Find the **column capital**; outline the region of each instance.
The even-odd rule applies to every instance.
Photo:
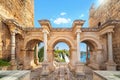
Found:
[[[44,29],[43,30],[42,32],[48,34],[49,34],[48,30]]]
[[[15,29],[10,31],[11,35],[15,35],[15,34],[19,32],[17,31],[19,30]]]
[[[113,35],[111,34],[115,32],[107,32],[107,35],[111,35],[109,34]]]
[[[79,29],[77,29],[75,33],[75,34],[83,32]]]

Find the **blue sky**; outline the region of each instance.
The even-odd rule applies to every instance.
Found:
[[[52,27],[56,28],[60,27],[59,28],[61,27],[62,28],[71,28],[72,26],[73,21],[77,19],[80,19],[85,20],[85,25],[84,23],[83,27],[88,27],[88,26],[89,10],[91,6],[93,3],[97,6],[98,6],[100,2],[105,1],[103,0],[34,0],[34,4],[35,4],[34,8],[34,12],[35,16],[34,17],[34,23],[35,27],[40,27],[40,24],[39,26],[38,20],[45,19],[46,19],[50,20]],[[56,46],[60,46],[61,50],[62,48],[66,49],[67,47],[67,45],[63,43],[59,44]],[[80,45],[81,47],[81,51],[85,51],[85,46],[86,48],[85,44],[81,43]]]
[[[69,46],[65,43],[63,42],[59,42],[61,43],[56,44],[55,48],[56,50],[58,46],[60,50],[65,50],[63,49],[69,50]],[[80,43],[80,51],[86,51],[86,44],[84,43]]]
[[[104,0],[34,0],[35,7],[34,5],[35,15],[34,19],[35,21],[35,27],[39,27],[40,26],[38,22],[38,20],[45,19],[51,20],[50,21],[52,25],[52,27],[70,27],[68,28],[72,27],[72,24],[75,19],[82,19],[86,21],[84,25],[84,27],[88,27],[88,21],[89,11],[90,7],[93,3],[98,5],[98,1],[99,2]]]

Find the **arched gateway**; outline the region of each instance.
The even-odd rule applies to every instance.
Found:
[[[106,62],[113,62],[113,58],[112,47],[112,34],[114,26],[114,24],[109,24],[106,22],[105,24],[98,28],[82,28],[84,21],[82,20],[75,20],[73,23],[72,28],[53,28],[48,20],[39,20],[39,22],[42,27],[43,28],[22,28],[18,23],[13,20],[8,19],[10,20],[5,20],[4,23],[7,24],[11,34],[11,57],[12,65],[14,66],[17,59],[17,65],[21,64],[25,67],[23,68],[26,69],[30,68],[33,64],[33,63],[38,64],[38,60],[37,56],[34,58],[34,51],[33,49],[38,43],[43,41],[44,43],[44,62],[48,62],[52,64],[53,64],[53,54],[54,46],[59,42],[63,42],[67,43],[70,49],[70,64],[69,62],[70,67],[75,68],[76,63],[79,62],[80,62],[80,50],[79,43],[82,42],[86,43],[89,47],[90,49],[86,52],[90,52],[90,59],[88,65],[94,68],[99,69],[106,67],[107,69],[111,68],[115,68],[113,66],[111,67],[110,65],[106,66],[107,65],[103,66]],[[17,46],[16,41],[21,44],[19,47]],[[37,55],[38,55],[38,51],[36,48],[36,55]],[[18,38],[17,35],[17,34],[19,34]],[[16,49],[18,50],[16,51],[15,49]]]

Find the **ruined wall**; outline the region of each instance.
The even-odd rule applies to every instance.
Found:
[[[120,0],[105,0],[103,4],[100,5],[102,6],[100,6],[96,9],[92,7],[90,11],[89,26],[92,27],[98,27],[98,23],[101,22],[101,24],[105,22],[110,19],[115,20],[120,20]],[[120,36],[119,38],[120,30],[120,24],[116,24],[115,27],[113,35],[113,48],[114,58],[115,64],[116,62],[118,66],[117,67],[118,70],[120,70]]]
[[[95,10],[95,6],[93,10],[93,6],[90,10],[89,25],[91,27],[96,27],[100,21],[101,23],[101,24],[105,22],[106,22],[106,20],[110,19],[114,19],[119,20],[120,18],[120,0],[106,0],[96,9]]]
[[[15,19],[19,24],[24,26],[25,27],[33,27],[34,23],[33,25],[34,18],[33,15],[34,17],[34,12],[33,8],[34,4],[33,6],[33,0],[6,0],[8,1],[4,0],[0,0],[0,16],[5,19]]]
[[[34,19],[34,16],[33,18],[34,14],[34,9],[33,5],[34,7],[33,3],[34,5],[34,0],[0,0],[0,58],[9,59],[10,59],[11,55],[10,57],[10,52],[11,44],[10,46],[11,40],[10,41],[11,37],[11,36],[7,25],[2,22],[3,20],[10,19],[15,19],[15,21],[19,23],[22,27],[33,27],[34,25],[34,21],[33,23]]]
[[[114,56],[114,60],[117,64],[117,69],[120,70],[120,24],[117,24],[114,30],[113,37],[113,50]]]
[[[10,37],[11,39],[10,35],[11,37],[10,32],[7,26],[8,25],[6,25],[3,23],[0,24],[2,25],[0,35],[1,33],[0,37],[1,35],[0,39],[1,37],[1,42],[0,40],[1,46],[0,45],[1,51],[1,57],[0,58],[3,58],[7,60],[10,60],[10,56],[11,58],[10,53],[10,45],[11,47],[10,42],[11,44]]]

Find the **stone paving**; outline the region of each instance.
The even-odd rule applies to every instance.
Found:
[[[42,72],[42,68],[38,68],[34,70],[31,71],[31,80],[92,80],[92,78],[93,74],[92,69],[88,68],[90,67],[85,66],[85,74],[84,78],[81,76],[76,76],[75,73],[70,71],[68,67],[61,67],[54,69],[56,70],[52,72],[47,76],[40,76],[41,72]]]
[[[120,71],[94,71],[94,80],[96,80],[96,76],[103,79],[104,80],[120,80]],[[98,79],[97,78],[97,80],[98,80]]]
[[[21,70],[23,71],[17,70],[11,70],[5,71],[7,70],[1,70],[0,73],[0,80],[30,80],[30,71],[28,70]]]

